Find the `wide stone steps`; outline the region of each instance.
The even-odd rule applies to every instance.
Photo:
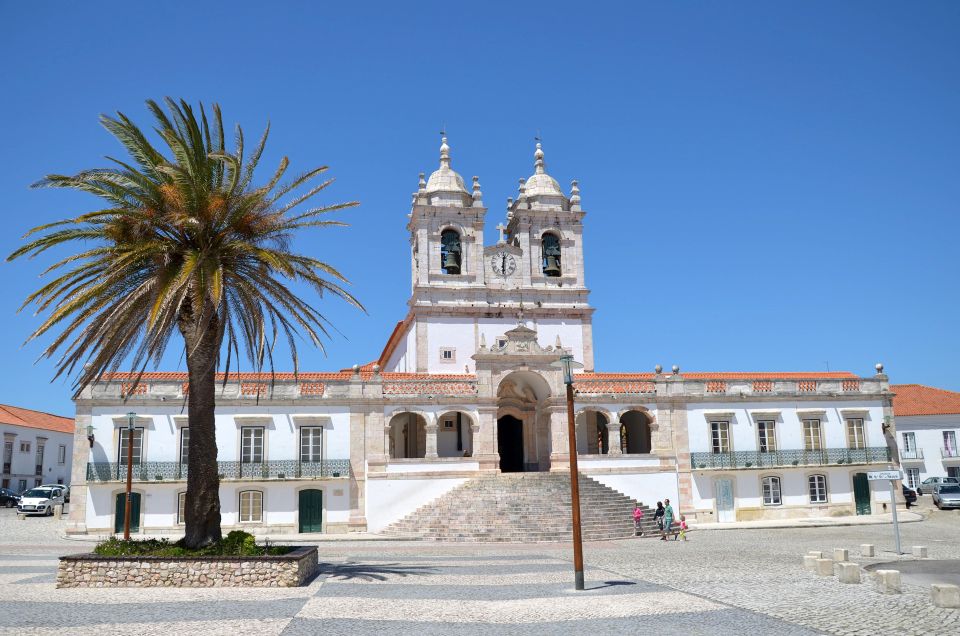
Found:
[[[547,542],[570,541],[572,534],[570,479],[566,473],[521,473],[484,476],[470,480],[384,529],[382,535],[430,540],[464,542]],[[581,524],[583,539],[591,541],[618,539],[635,536],[635,529],[632,515],[636,501],[582,474],[579,477],[581,509]],[[645,514],[642,526],[645,535],[650,536],[657,532],[652,509],[643,505]]]

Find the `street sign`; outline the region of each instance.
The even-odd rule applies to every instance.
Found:
[[[879,471],[867,472],[868,480],[872,481],[889,480],[902,480],[902,473],[898,470],[889,470],[887,471]]]

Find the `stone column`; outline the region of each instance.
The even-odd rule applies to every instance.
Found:
[[[425,458],[429,459],[438,458],[437,441],[438,425],[435,421],[425,425],[426,437]]]
[[[366,442],[369,413],[361,411],[350,413],[350,456],[351,472],[349,484],[350,512],[346,531],[362,532],[366,530],[365,507],[364,497],[366,482],[366,467],[367,449]]]
[[[621,428],[621,423],[618,415],[613,415],[607,424],[608,436],[608,455],[622,455],[620,430]]]
[[[497,424],[496,419],[497,410],[495,406],[479,407],[479,421],[475,430],[471,427],[474,436],[472,440],[473,446],[473,454],[479,463],[481,470],[498,470],[500,458],[497,448],[496,437]]]
[[[570,464],[567,415],[565,408],[559,408],[550,412],[551,448],[550,460],[551,462],[550,471],[569,471]]]
[[[86,429],[92,420],[90,406],[78,404],[76,408],[73,450],[71,461],[71,475],[69,484],[71,497],[66,534],[83,534],[87,533],[86,520],[86,508],[88,496],[87,475],[87,464],[91,457],[91,446],[87,437]],[[107,444],[109,440],[96,440],[100,444]],[[84,392],[90,392],[88,387]]]

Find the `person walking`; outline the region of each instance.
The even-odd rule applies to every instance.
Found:
[[[644,512],[639,503],[637,503],[633,512],[633,517],[635,525],[635,536],[643,536],[642,524],[642,520],[644,515]]]
[[[679,528],[679,532],[677,538],[684,540],[682,541],[687,541],[686,532],[688,530],[688,526],[685,520],[685,515],[681,515],[680,518]]]
[[[670,503],[669,499],[665,499],[664,502],[663,523],[661,540],[666,541],[667,532],[669,534],[673,521],[674,513]]]
[[[663,525],[664,507],[662,502],[658,500],[657,504],[657,508],[654,515],[654,519],[657,525],[658,529],[662,533],[663,529]]]

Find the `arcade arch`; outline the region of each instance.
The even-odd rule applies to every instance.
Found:
[[[414,458],[424,458],[426,453],[426,420],[423,415],[412,412],[402,412],[394,415],[389,422],[390,429],[389,436],[389,455],[391,459]]]
[[[652,448],[651,425],[651,418],[647,412],[638,410],[628,410],[620,415],[620,440],[622,454],[649,454]]]
[[[496,438],[500,463],[499,467],[502,472],[523,472],[549,469],[550,438],[549,431],[549,415],[543,406],[551,394],[549,384],[541,375],[530,371],[515,371],[502,378],[497,389],[498,404]]]

